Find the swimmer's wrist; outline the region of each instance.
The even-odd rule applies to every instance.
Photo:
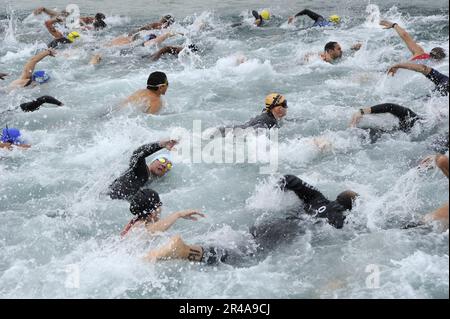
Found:
[[[364,109],[360,108],[362,109],[359,109],[360,114],[363,115],[365,114]]]
[[[397,23],[393,23],[391,26],[391,28],[395,28],[395,26],[399,25]]]

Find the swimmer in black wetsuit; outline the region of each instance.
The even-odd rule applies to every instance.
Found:
[[[311,19],[314,20],[314,25],[313,23],[312,27],[316,27],[316,26],[320,27],[333,26],[339,23],[340,21],[340,17],[336,15],[334,15],[330,16],[328,20],[326,19],[322,16],[308,9],[304,9],[298,13],[294,16],[288,18],[288,22],[289,24],[293,22],[295,18],[299,16],[306,15]]]
[[[396,104],[390,103],[385,103],[362,109],[361,109],[353,115],[352,120],[350,126],[355,128],[364,115],[371,114],[376,114],[389,113],[393,115],[399,119],[399,126],[393,129],[389,130],[378,129],[370,128],[365,128],[369,131],[372,143],[374,143],[382,134],[387,133],[392,133],[398,130],[400,130],[406,133],[409,133],[413,127],[421,118],[415,113],[411,110],[405,107]]]
[[[253,258],[272,250],[279,244],[288,242],[295,238],[302,229],[297,216],[276,220],[265,224],[252,227],[250,231],[258,247],[256,251],[248,253],[243,249],[230,249],[219,247],[205,247],[194,245],[188,245],[178,236],[173,237],[168,244],[159,249],[151,251],[146,257],[146,260],[151,261],[170,259],[187,259],[191,261],[203,262],[209,264],[216,264],[219,262],[235,265],[246,264],[249,257]],[[305,212],[318,218],[323,218],[327,220],[329,224],[339,229],[343,227],[345,219],[345,212],[352,209],[354,200],[358,194],[352,191],[347,191],[343,192],[337,196],[336,200],[332,201],[328,200],[323,194],[297,177],[292,175],[286,175],[280,180],[279,185],[281,189],[294,191],[302,202],[302,207],[297,211],[297,215]]]
[[[162,56],[167,55],[171,55],[177,57],[180,53],[182,51],[186,48],[185,47],[175,46],[166,46],[157,51],[156,53],[148,55],[142,56],[142,58],[149,58],[153,61],[155,61],[159,60]],[[195,44],[191,44],[187,46],[187,49],[191,52],[195,53],[198,52],[198,48]]]
[[[179,141],[171,140],[162,142],[146,144],[134,151],[130,161],[130,168],[112,183],[109,188],[108,195],[113,199],[122,199],[129,200],[134,195],[150,180],[150,183],[154,178],[164,176],[172,167],[172,163],[169,158],[169,154],[162,154],[152,160],[150,164],[147,165],[146,158],[166,147],[169,152]]]
[[[410,70],[424,74],[424,75],[436,85],[434,91],[440,92],[439,93],[444,96],[447,96],[449,92],[449,77],[441,73],[434,69],[422,64],[408,63],[401,63],[393,66],[388,70],[388,74],[394,76],[399,69],[405,69]]]
[[[276,93],[272,93],[267,96],[265,100],[265,108],[262,114],[252,119],[243,125],[239,125],[231,127],[221,127],[218,129],[223,137],[226,135],[227,130],[233,130],[240,129],[244,130],[248,128],[260,128],[271,129],[275,127],[279,128],[279,121],[287,115],[287,109],[288,107],[286,98],[282,95]]]
[[[39,109],[42,104],[46,103],[53,104],[58,106],[62,106],[64,104],[51,96],[42,96],[35,100],[30,102],[20,104],[20,108],[25,112],[33,112]]]

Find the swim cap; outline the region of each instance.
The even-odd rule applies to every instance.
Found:
[[[9,143],[19,145],[17,144],[22,144],[24,143],[21,138],[20,140],[21,135],[20,130],[19,130],[15,128],[4,128],[2,131],[1,138],[1,142],[5,143]]]
[[[263,18],[261,19],[268,20],[270,19],[270,13],[269,11],[265,9],[266,10],[262,10],[260,14],[260,16]]]
[[[107,17],[102,13],[98,13],[95,15],[95,19],[98,20],[103,20]]]
[[[282,95],[276,93],[272,93],[272,94],[267,95],[265,99],[265,104],[267,109],[271,109],[277,106],[281,106],[280,105],[286,108],[287,108],[287,102],[286,98]]]
[[[151,156],[147,158],[147,163],[152,163],[157,160],[161,159],[165,159],[172,163],[173,161],[172,155],[171,152],[166,149],[163,149],[155,153]]]
[[[158,37],[154,34],[147,34],[149,35],[145,35],[143,38],[144,41],[149,41],[154,39]]]
[[[160,199],[159,195],[156,191],[149,189],[141,189],[131,198],[130,203],[130,212],[135,215],[139,218],[146,218],[151,214],[159,207],[163,205]]]
[[[338,203],[342,206],[347,210],[351,210],[353,206],[353,203],[356,198],[358,195],[358,194],[352,191],[348,190],[341,193],[337,196],[336,201]]]
[[[67,36],[66,38],[72,43],[76,40],[75,39],[80,37],[80,34],[78,32],[74,31],[72,32],[70,32]]]
[[[164,23],[168,23],[169,25],[175,22],[174,18],[170,15],[167,15],[163,17],[162,20]]]
[[[158,87],[167,83],[167,78],[166,74],[162,72],[157,71],[150,74],[148,79],[147,82],[147,88],[153,89],[157,89]]]
[[[341,18],[339,17],[341,16],[336,15],[332,15],[329,17],[329,21],[335,23],[340,23]]]
[[[41,70],[39,71],[35,71],[32,75],[32,76],[31,80],[36,82],[40,84],[43,84],[49,81],[50,79],[50,77],[46,71]]]

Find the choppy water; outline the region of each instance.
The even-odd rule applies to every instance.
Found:
[[[448,181],[438,170],[422,174],[414,168],[419,160],[430,152],[428,147],[433,137],[448,130],[448,97],[426,97],[433,85],[420,74],[401,72],[394,78],[387,78],[385,72],[390,65],[408,58],[409,53],[397,36],[378,27],[379,16],[400,22],[427,49],[437,46],[449,47],[448,1],[405,1],[395,7],[396,1],[321,1],[317,2],[281,1],[189,1],[144,1],[77,1],[84,13],[102,11],[108,15],[109,30],[83,36],[83,46],[40,63],[39,68],[50,70],[53,81],[38,88],[0,93],[0,111],[12,109],[23,102],[47,93],[66,103],[62,108],[43,107],[36,113],[7,112],[2,114],[1,124],[21,128],[33,147],[27,151],[0,151],[0,297],[8,298],[330,298],[448,298],[449,273],[448,232],[409,230],[399,230],[400,226],[442,205],[448,198]],[[199,208],[209,216],[200,222],[180,221],[165,235],[155,240],[119,242],[118,233],[131,217],[126,202],[112,201],[101,194],[113,179],[126,169],[130,154],[140,145],[176,133],[188,136],[194,120],[201,120],[204,127],[244,122],[260,112],[264,96],[273,91],[284,93],[289,102],[289,115],[296,122],[286,122],[280,131],[280,174],[295,174],[315,185],[332,199],[343,189],[353,189],[362,195],[345,228],[339,231],[327,225],[315,226],[291,244],[280,248],[263,261],[245,269],[228,266],[211,267],[174,261],[150,265],[141,260],[142,254],[179,232],[189,243],[217,243],[233,245],[245,239],[247,230],[255,221],[282,215],[296,201],[292,195],[273,192],[274,177],[260,176],[258,165],[180,164],[163,180],[154,185],[165,203],[164,214],[181,209]],[[165,59],[150,65],[139,58],[141,50],[130,56],[121,56],[118,51],[104,51],[104,63],[95,68],[87,65],[95,45],[167,13],[175,15],[178,21],[173,28],[186,34],[189,42],[195,42],[204,52],[197,58]],[[20,74],[23,64],[38,50],[44,48],[51,38],[42,25],[43,17],[29,16],[35,2],[19,0],[0,6],[0,70],[11,74],[2,87]],[[372,146],[360,140],[348,126],[352,114],[356,109],[382,102],[393,102],[407,106],[428,119],[423,133],[388,135]],[[161,116],[149,116],[135,112],[117,113],[110,117],[100,117],[135,90],[143,87],[149,73],[156,70],[166,71],[171,84]],[[340,28],[301,30],[308,23],[301,19],[294,28],[283,23],[287,16],[300,10],[305,4],[326,14],[338,13],[345,18]],[[335,66],[316,60],[304,64],[302,57],[309,52],[319,52],[329,40],[338,40],[345,50],[359,40],[364,48]],[[274,16],[270,25],[263,29],[251,28],[249,9],[260,9],[269,7]],[[322,155],[307,143],[308,137],[324,135],[333,142],[333,149]],[[367,284],[371,264],[381,271],[379,288],[371,289]],[[62,8],[66,1],[40,1],[45,6]],[[233,61],[236,54],[245,55],[248,61],[237,66]],[[236,30],[229,25],[242,19],[250,24]],[[448,58],[435,67],[448,75]],[[74,288],[72,281],[78,270],[80,285]],[[174,38],[167,43],[183,44],[184,39]],[[393,122],[392,118],[383,117],[381,121]]]

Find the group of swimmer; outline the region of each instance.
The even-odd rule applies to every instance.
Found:
[[[344,227],[347,214],[351,211],[358,195],[355,191],[346,190],[337,195],[334,200],[327,199],[321,192],[298,177],[286,174],[273,186],[281,190],[294,192],[302,203],[291,217],[277,219],[251,228],[250,233],[258,247],[256,251],[248,252],[237,249],[186,244],[179,235],[171,238],[169,243],[148,253],[144,259],[151,261],[170,259],[183,259],[211,264],[220,262],[238,265],[248,259],[264,256],[280,243],[286,243],[300,233],[302,216],[307,215],[323,220],[339,230]],[[196,220],[206,215],[197,210],[187,210],[173,213],[161,219],[162,205],[158,192],[147,187],[171,171],[173,167],[171,152],[179,142],[175,139],[144,144],[133,152],[128,169],[112,182],[107,193],[111,199],[129,201],[130,211],[134,216],[121,233],[123,239],[132,232],[141,232],[144,228],[150,235],[166,231],[179,219]],[[46,57],[54,57],[59,50],[71,45],[82,37],[83,30],[96,31],[107,27],[105,15],[101,13],[81,18],[79,30],[60,31],[55,25],[63,25],[68,14],[65,10],[60,12],[44,8],[37,8],[33,14],[47,14],[50,18],[45,22],[45,26],[53,38],[47,49],[38,53],[26,63],[20,76],[9,85],[12,90],[47,83],[50,79],[48,72],[41,70],[35,71],[36,65]],[[412,53],[410,61],[393,65],[387,72],[393,76],[401,69],[419,72],[434,83],[436,94],[447,96],[449,91],[449,78],[425,63],[437,63],[447,57],[444,48],[437,47],[427,52],[398,24],[383,20],[379,24],[386,29],[394,29]],[[374,144],[381,136],[399,131],[410,133],[413,127],[419,127],[424,119],[409,108],[393,103],[384,103],[360,109],[353,114],[350,125],[357,128],[362,118],[371,114],[389,113],[398,118],[398,126],[391,130],[361,127],[361,138],[367,138]],[[287,116],[288,106],[286,97],[278,93],[271,93],[265,97],[263,113],[245,123],[229,127],[217,127],[213,138],[222,138],[238,129],[257,128],[270,130],[280,128],[282,119]],[[137,46],[159,45],[169,38],[184,34],[168,31],[158,35],[153,32],[168,29],[175,21],[172,16],[166,15],[159,21],[150,23],[105,43],[104,47],[126,47],[132,49]],[[165,72],[157,71],[150,74],[145,87],[135,92],[122,102],[119,107],[138,106],[144,113],[158,114],[164,106],[161,98],[169,89],[169,81]],[[432,145],[438,154],[429,156],[422,160],[420,167],[425,168],[436,166],[449,178],[448,150],[448,132]],[[337,14],[327,18],[308,9],[304,9],[287,20],[291,25],[297,17],[305,15],[314,21],[312,27],[337,27],[342,20]],[[0,148],[11,149],[15,147],[27,148],[32,147],[22,139],[19,129],[5,127],[1,134]],[[448,202],[434,211],[425,215],[421,222],[410,224],[404,228],[418,227],[436,221],[448,229]],[[314,54],[327,63],[337,63],[344,53],[339,42],[332,41],[325,44],[323,53]],[[184,47],[167,46],[145,57],[155,61],[165,55],[178,55],[184,49],[194,53],[199,51],[195,44]],[[50,96],[41,96],[35,100],[19,105],[23,112],[35,112],[45,103],[62,106],[62,102]],[[256,27],[264,27],[271,19],[270,11],[264,10],[260,12],[252,11]],[[312,142],[321,150],[329,144],[323,137],[315,137]],[[98,64],[104,58],[99,54],[95,54],[89,63]],[[351,47],[352,52],[359,50],[362,45],[358,43]],[[9,74],[0,73],[0,79],[4,80]],[[239,27],[243,23],[236,23],[231,27]],[[309,55],[304,58],[308,59],[313,55]]]

